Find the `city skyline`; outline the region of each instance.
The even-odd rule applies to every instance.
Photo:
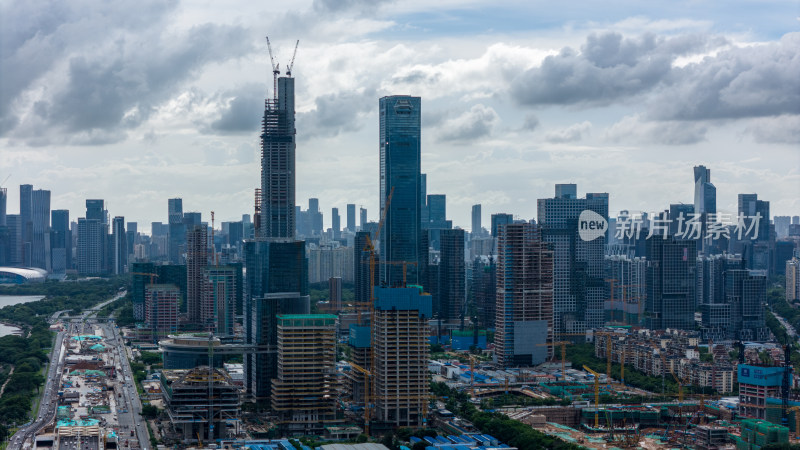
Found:
[[[642,6],[622,3],[602,10],[587,4],[582,12],[559,13],[533,5],[506,3],[494,9],[480,4],[431,6],[415,3],[366,5],[314,3],[289,12],[275,8],[249,12],[243,4],[220,12],[179,3],[167,8],[146,4],[135,20],[126,19],[125,8],[95,8],[85,29],[102,26],[128,50],[123,58],[109,45],[97,45],[72,28],[81,15],[67,6],[55,24],[19,5],[9,5],[4,35],[11,48],[3,60],[8,83],[3,86],[0,114],[0,180],[8,175],[8,212],[19,211],[18,185],[27,183],[52,192],[51,208],[69,209],[72,220],[81,217],[85,198],[104,198],[109,212],[139,223],[142,232],[154,221],[165,222],[164,199],[182,197],[187,211],[216,212],[218,221],[236,220],[252,211],[253,189],[258,186],[258,128],[265,97],[272,97],[269,60],[263,35],[269,33],[281,68],[288,64],[295,38],[301,40],[293,75],[297,80],[297,205],[312,197],[320,198],[326,229],[331,225],[329,209],[351,203],[370,210],[370,220],[378,220],[377,98],[398,94],[420,95],[427,105],[422,117],[422,172],[428,174],[428,193],[448,195],[448,212],[455,224],[469,230],[471,205],[481,203],[484,225],[492,213],[507,212],[526,219],[535,218],[537,198],[549,198],[555,183],[577,183],[588,192],[608,192],[610,216],[623,209],[659,212],[673,203],[693,203],[691,167],[702,164],[713,171],[718,211],[737,211],[737,194],[753,193],[770,202],[773,215],[797,215],[800,201],[789,194],[800,188],[800,154],[796,151],[798,123],[797,79],[796,22],[790,5],[738,2],[723,10],[705,5]],[[584,84],[569,86],[551,78],[560,72],[586,77]],[[50,55],[53,62],[35,64],[22,59],[28,50]],[[158,55],[144,55],[132,50],[143,42],[164,47]],[[733,70],[733,78],[710,83],[725,67]],[[53,38],[66,42],[59,50],[47,46]],[[142,86],[120,74],[146,78]],[[194,63],[173,64],[189,56],[197,56]],[[167,80],[147,78],[151,72],[163,73]],[[638,88],[617,81],[639,82]],[[173,36],[175,43],[159,42]]]

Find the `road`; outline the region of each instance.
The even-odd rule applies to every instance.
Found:
[[[55,341],[50,358],[46,382],[40,403],[38,415],[33,421],[19,428],[9,441],[9,448],[18,449],[28,445],[32,446],[34,436],[45,426],[54,420],[57,409],[59,384],[64,365],[64,340],[69,331],[65,332],[58,332]],[[81,317],[85,320],[104,306],[124,296],[127,292],[121,292],[114,297],[83,312]],[[60,311],[52,315],[51,320],[54,321],[64,311]],[[27,444],[30,439],[31,443]]]
[[[795,329],[788,321],[778,314],[773,310],[772,311],[771,311],[773,315],[779,322],[783,327],[786,331],[788,336],[794,339],[800,344],[800,338],[797,333]]]

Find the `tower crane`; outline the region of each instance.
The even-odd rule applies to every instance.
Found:
[[[276,63],[273,54],[268,36],[266,38],[269,53],[272,67],[273,77],[273,98],[277,103],[277,80],[279,73],[280,75],[279,63]]]
[[[296,55],[297,49],[299,45],[299,40],[297,40],[291,60],[288,66],[287,65],[286,74],[287,76],[291,77],[293,67]]]
[[[594,426],[596,430],[599,426],[599,379],[600,375],[596,372],[585,365],[584,364],[583,368],[594,376],[594,385],[595,403],[595,407]]]
[[[546,347],[555,346],[561,346],[561,379],[564,380],[565,378],[565,373],[566,351],[566,345],[570,345],[573,343],[569,341],[557,341],[559,342],[545,343],[539,344],[536,346],[548,346]]]

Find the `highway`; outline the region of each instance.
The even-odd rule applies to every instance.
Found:
[[[57,333],[52,352],[51,352],[46,382],[40,402],[38,415],[33,421],[19,428],[9,441],[9,448],[17,449],[22,448],[32,448],[35,435],[43,428],[54,421],[57,408],[59,383],[63,372],[65,355],[64,348],[64,339],[70,334],[66,331]],[[83,321],[95,314],[104,306],[124,296],[127,292],[121,292],[114,297],[83,312],[81,317]],[[53,314],[50,319],[53,324],[64,310]],[[121,341],[117,340],[121,346]]]

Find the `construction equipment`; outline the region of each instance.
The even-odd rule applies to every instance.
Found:
[[[594,427],[597,429],[599,426],[599,374],[588,367],[584,364],[583,368],[594,376],[594,383],[595,405],[595,416]]]
[[[570,345],[573,343],[569,341],[557,341],[557,342],[538,344],[538,346],[557,346],[557,345],[561,347],[561,378],[564,379],[565,375],[566,350],[566,345]]]
[[[131,272],[130,272],[131,275],[139,275],[150,276],[150,284],[154,284],[154,278],[158,278],[159,276],[158,274],[154,273]]]
[[[371,371],[367,370],[356,364],[352,362],[349,362],[350,366],[359,372],[365,375],[365,391],[364,414],[364,427],[365,435],[370,436],[369,426],[371,417],[370,390],[370,386],[373,380],[373,375]]]
[[[297,49],[299,45],[299,40],[297,40],[291,60],[288,66],[287,65],[286,74],[287,76],[291,77],[293,67],[297,51]]]
[[[274,83],[273,92],[273,97],[275,102],[277,103],[278,96],[277,91],[277,79],[280,72],[279,67],[279,63],[275,62],[270,42],[268,36],[266,38],[269,53],[271,61],[273,76]]]

